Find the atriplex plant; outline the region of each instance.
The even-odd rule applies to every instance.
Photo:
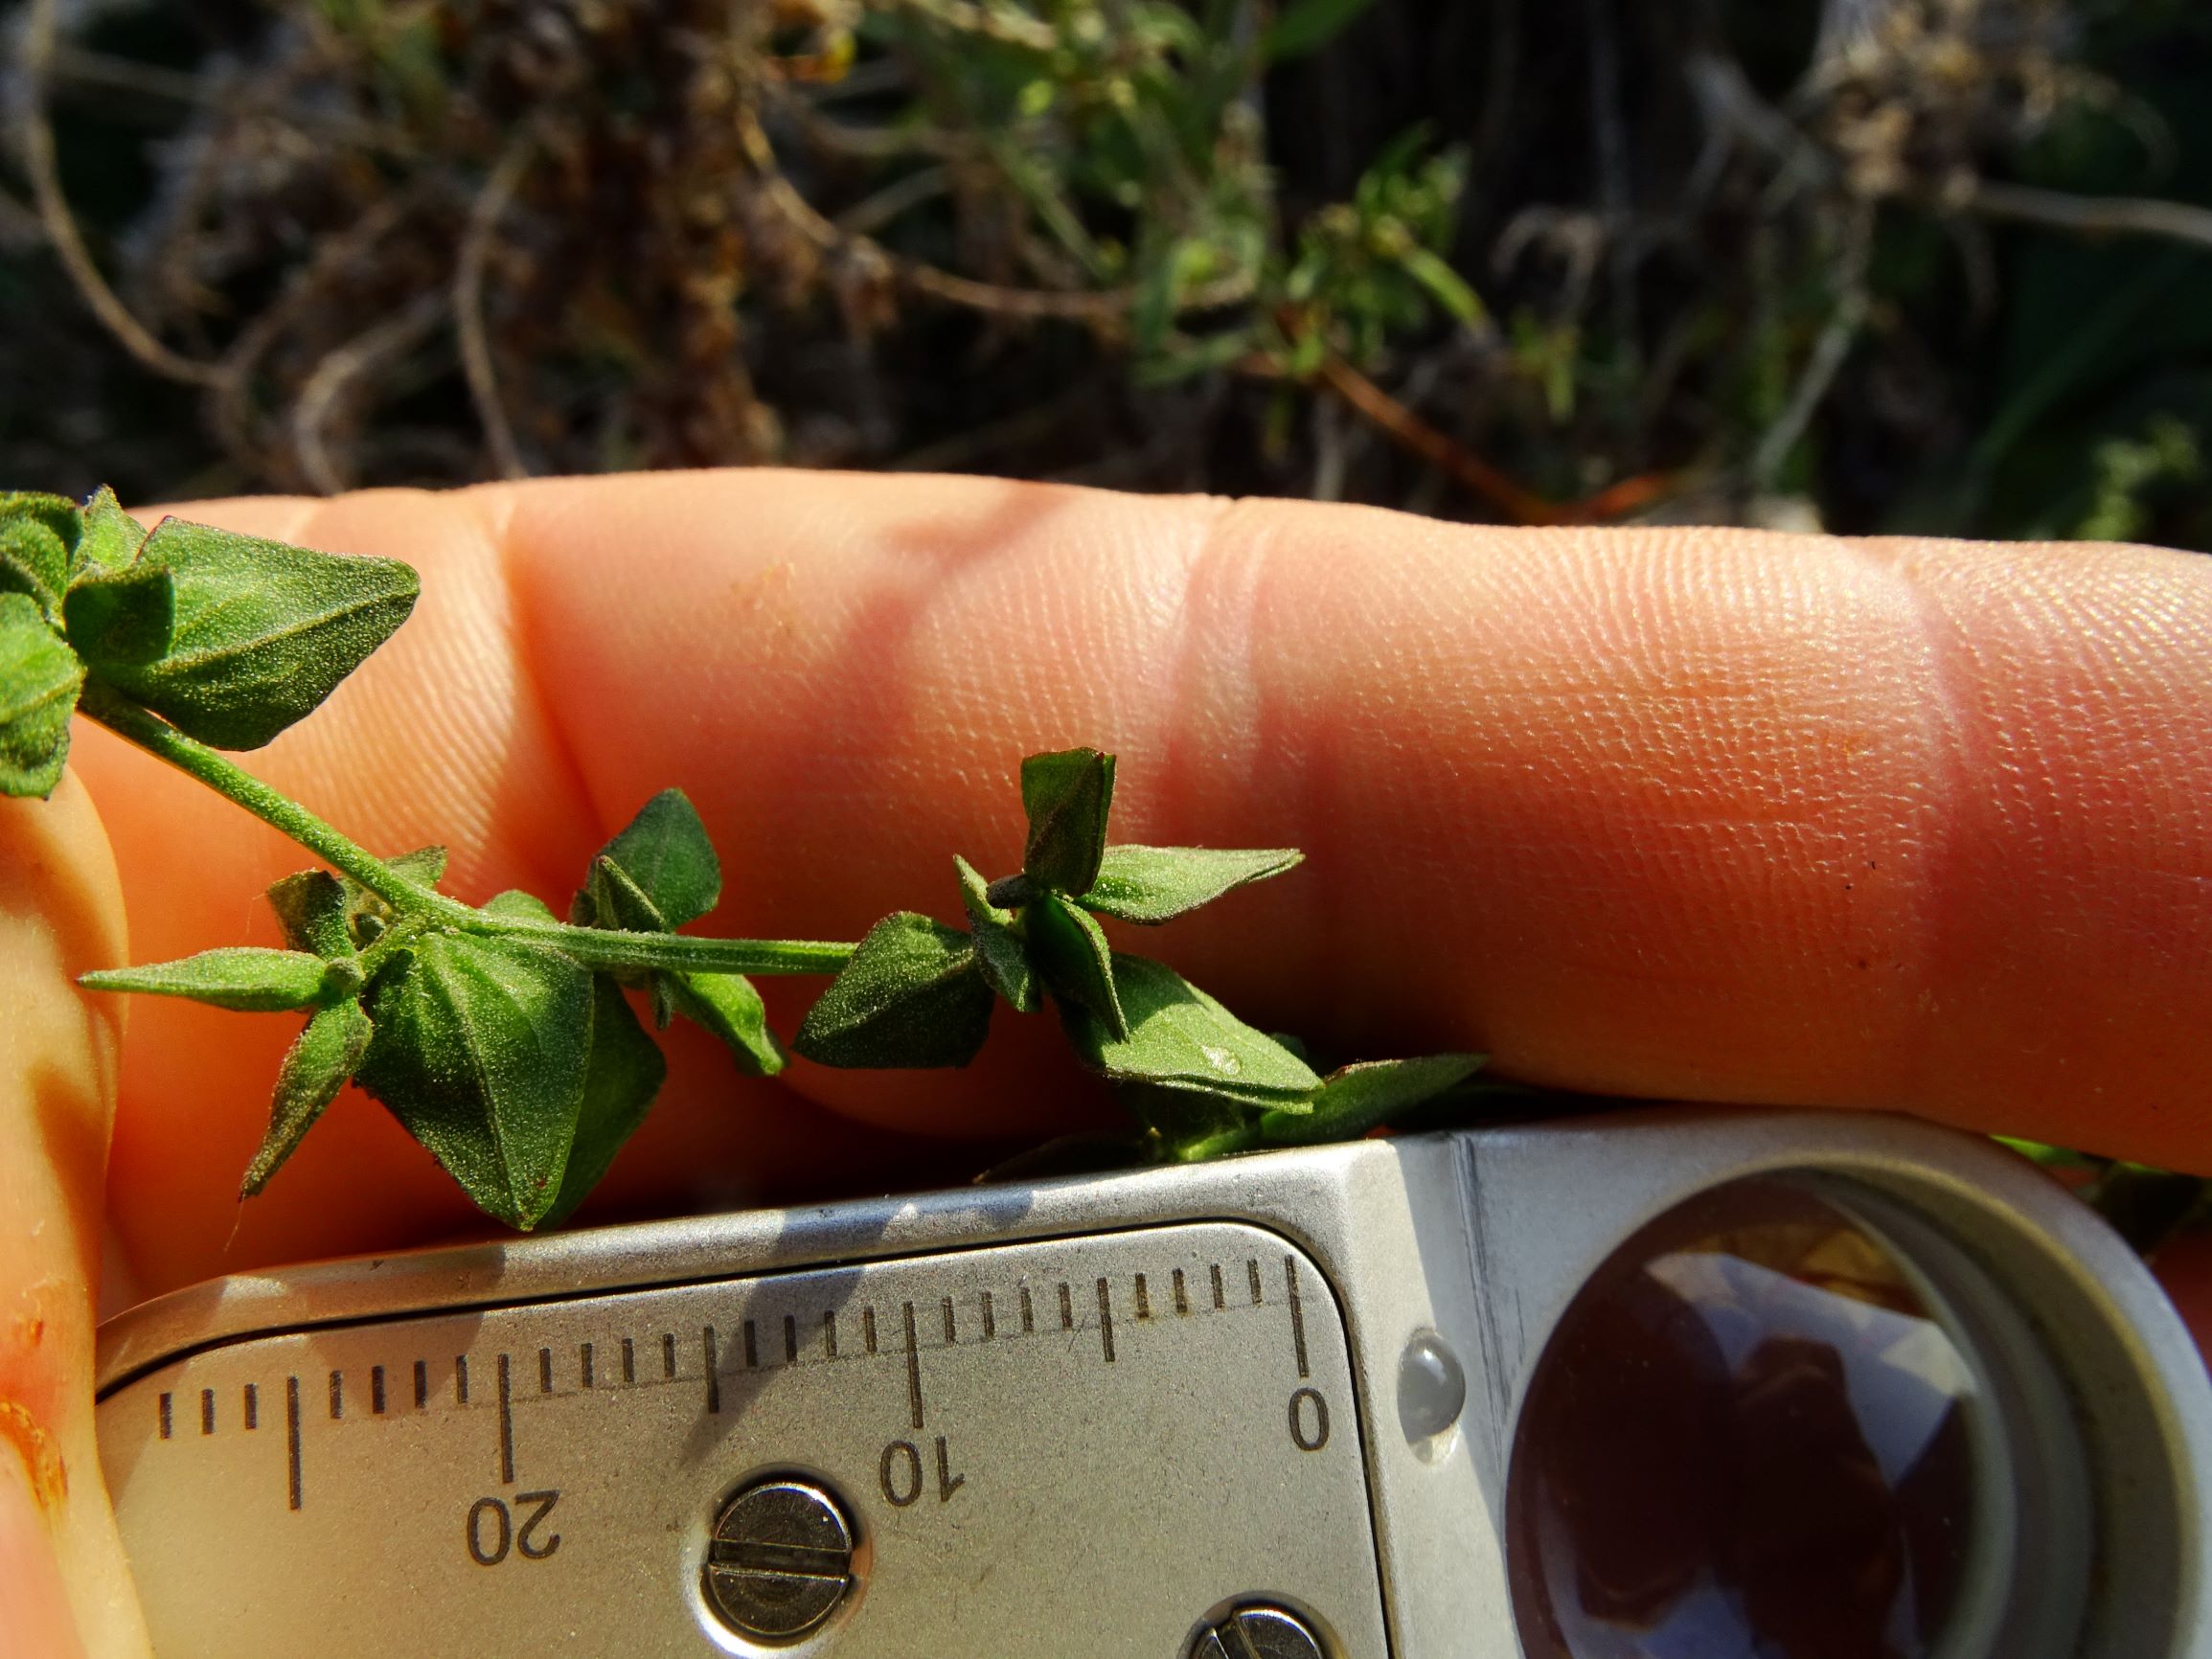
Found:
[[[799,1055],[832,1067],[958,1067],[979,1051],[999,998],[1029,1013],[1052,1001],[1081,1062],[1109,1080],[1142,1125],[1145,1154],[1168,1161],[1354,1135],[1465,1082],[1480,1061],[1463,1054],[1357,1064],[1318,1077],[1291,1041],[1261,1034],[1162,964],[1111,949],[1097,916],[1155,925],[1297,863],[1298,852],[1107,845],[1114,758],[1088,747],[1030,756],[1020,769],[1028,833],[1022,871],[993,882],[955,856],[969,932],[905,911],[884,918],[858,943],[709,939],[676,933],[719,901],[719,864],[698,816],[679,790],[658,794],[594,857],[563,922],[539,898],[513,890],[473,907],[441,892],[443,848],[379,858],[217,752],[259,747],[315,708],[408,617],[420,590],[413,569],[395,560],[330,555],[169,518],[148,533],[103,489],[84,507],[49,494],[0,494],[0,792],[43,797],[60,781],[73,714],[80,713],[238,803],[327,862],[269,890],[288,948],[223,947],[175,962],[84,975],[89,989],[178,995],[230,1010],[308,1014],[279,1071],[266,1137],[244,1175],[242,1196],[259,1193],[350,1079],[380,1102],[487,1212],[523,1230],[563,1219],[591,1190],[651,1104],[666,1066],[623,990],[640,990],[660,1029],[678,1011],[718,1036],[746,1075],[773,1076],[787,1061],[747,973],[834,973],[792,1040]]]

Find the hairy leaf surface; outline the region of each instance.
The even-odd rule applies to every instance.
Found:
[[[319,1001],[332,987],[332,965],[313,953],[248,946],[226,946],[170,962],[98,971],[81,976],[80,984],[96,990],[181,997],[235,1011],[270,1012],[300,1009]]]
[[[230,750],[258,748],[316,707],[407,618],[420,588],[413,569],[393,559],[341,557],[168,519],[148,535],[142,557],[167,567],[175,582],[175,622],[168,650],[156,660],[143,665],[101,664],[102,677],[200,740]]]
[[[371,1021],[356,1000],[350,997],[316,1011],[284,1057],[274,1090],[268,1128],[241,1181],[240,1198],[257,1196],[295,1149],[362,1062],[373,1033]]]
[[[959,1066],[970,1060],[986,1038],[994,998],[969,936],[917,913],[897,913],[878,921],[862,940],[849,962],[808,1013],[793,1043],[798,1054],[831,1066],[912,1068]]]
[[[1022,870],[1033,887],[1075,895],[1086,892],[1095,882],[1104,852],[1113,787],[1114,758],[1092,747],[1027,756],[1021,766],[1021,790],[1029,829]]]
[[[376,1030],[357,1079],[459,1182],[480,1207],[519,1229],[534,1226],[557,1201],[576,1130],[591,1049],[595,998],[592,975],[562,954],[527,943],[462,934],[431,934],[410,943],[404,964],[377,978],[370,1009]]]
[[[59,782],[67,757],[70,722],[83,680],[83,668],[75,654],[50,628],[36,602],[25,593],[0,593],[0,794],[18,797],[49,795]]]
[[[540,1224],[553,1225],[568,1217],[605,1174],[619,1150],[645,1119],[666,1076],[666,1063],[658,1046],[645,1031],[616,982],[604,974],[595,976],[591,1048],[574,1138],[559,1193]]]
[[[1285,1111],[1300,1111],[1321,1080],[1307,1064],[1283,1046],[1237,1018],[1216,1000],[1163,965],[1146,958],[1116,952],[1111,959],[1117,996],[1128,1023],[1129,1036],[1118,1038],[1105,1020],[1083,1006],[1061,1006],[1072,1045],[1086,1064],[1113,1080],[1208,1090],[1232,1099]]]
[[[1106,848],[1095,882],[1078,900],[1084,908],[1135,923],[1159,924],[1201,906],[1236,888],[1279,875],[1300,863],[1303,855],[1295,849],[1242,850],[1119,845]]]
[[[992,902],[987,882],[973,867],[957,854],[954,859],[980,967],[992,987],[1020,1012],[1035,1012],[1040,1005],[1039,988],[1024,938],[1015,928],[1016,913]]]

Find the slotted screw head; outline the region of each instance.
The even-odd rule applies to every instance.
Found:
[[[1220,1622],[1199,1633],[1191,1649],[1189,1659],[1326,1659],[1326,1650],[1317,1633],[1299,1616],[1277,1605],[1260,1603],[1239,1607]]]
[[[704,1573],[709,1605],[735,1633],[764,1642],[794,1642],[819,1625],[853,1588],[854,1533],[837,1503],[825,1489],[806,1481],[781,1478],[759,1482],[733,1494],[719,1511]]]

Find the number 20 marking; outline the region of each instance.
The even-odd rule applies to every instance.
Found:
[[[517,1530],[507,1503],[496,1497],[480,1498],[468,1510],[464,1534],[469,1557],[480,1567],[494,1567],[507,1559],[512,1549],[528,1560],[542,1560],[556,1554],[562,1540],[558,1532],[540,1540],[538,1531],[562,1495],[557,1490],[517,1493],[516,1506],[533,1506]]]

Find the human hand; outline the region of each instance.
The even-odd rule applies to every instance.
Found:
[[[1014,770],[1026,751],[1093,741],[1122,757],[1116,830],[1137,840],[1303,847],[1305,869],[1179,926],[1172,959],[1257,1022],[1380,1054],[1475,1048],[1513,1077],[1589,1090],[1700,1100],[1889,1108],[2198,1170],[2212,1163],[2212,560],[2140,549],[1881,544],[1681,530],[1555,534],[1473,530],[1354,509],[1138,499],[983,481],[732,472],[215,506],[195,516],[336,551],[399,555],[422,569],[416,618],[312,718],[248,763],[379,851],[447,841],[453,890],[472,898],[513,885],[559,898],[609,830],[660,786],[684,786],[714,834],[728,875],[719,930],[848,938],[888,909],[941,901],[953,851],[1000,869],[1015,863]],[[136,1293],[274,1261],[417,1243],[478,1226],[467,1201],[384,1114],[350,1094],[253,1205],[234,1201],[286,1030],[179,1002],[84,996],[77,973],[274,936],[256,896],[305,857],[237,809],[80,722],[72,779],[51,801],[0,803],[0,1656],[119,1656],[145,1652],[99,1481],[89,1404],[94,1283],[102,1260]],[[1047,1031],[1005,1016],[970,1072],[883,1077],[797,1065],[772,1083],[736,1077],[711,1040],[678,1027],[662,1102],[584,1218],[912,1185],[961,1162],[927,1148],[956,1136],[1045,1136],[1106,1112]]]

